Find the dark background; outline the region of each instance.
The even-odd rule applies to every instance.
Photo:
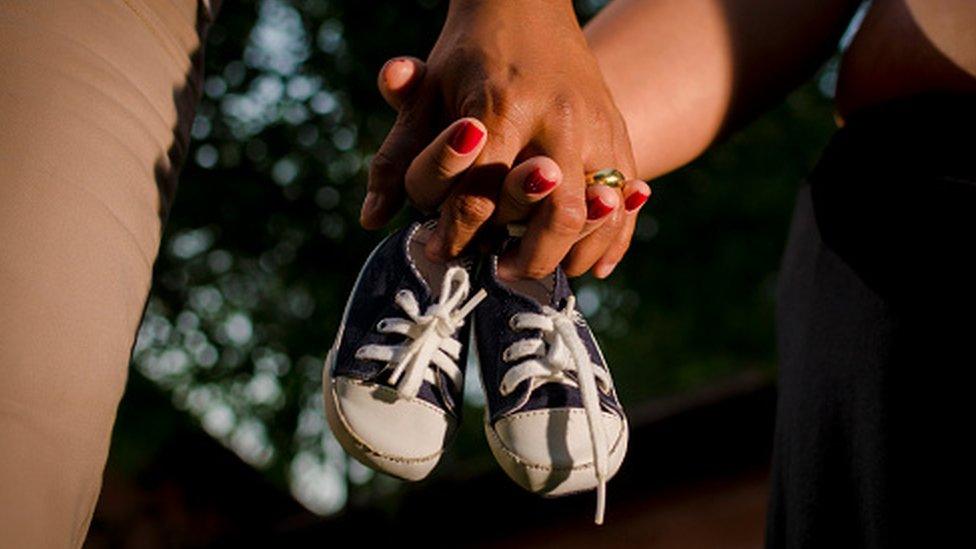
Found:
[[[364,258],[385,233],[363,231],[357,223],[369,160],[394,118],[375,88],[376,72],[388,57],[407,53],[424,58],[439,33],[446,1],[241,0],[227,2],[207,40],[205,90],[192,131],[194,140],[157,264],[155,283],[134,355],[129,384],[115,431],[103,497],[92,528],[92,545],[128,545],[141,527],[161,545],[207,544],[228,538],[243,519],[252,527],[297,516],[354,516],[379,510],[396,515],[404,497],[400,483],[367,470],[345,457],[325,425],[320,396],[321,368],[350,288]],[[830,63],[820,75],[767,114],[689,166],[651,183],[655,194],[642,212],[629,256],[606,282],[586,277],[574,281],[580,303],[601,342],[625,408],[633,411],[748,379],[749,390],[769,385],[775,366],[773,304],[776,275],[797,184],[812,166],[832,129],[829,94],[833,76]],[[471,375],[466,422],[457,442],[431,481],[475,477],[495,470],[481,432],[477,380]],[[195,510],[189,501],[210,497],[192,488],[227,474],[226,498]],[[576,7],[584,21],[601,2],[582,2]],[[304,518],[291,526],[300,530],[325,519]],[[571,520],[587,522],[589,510]]]

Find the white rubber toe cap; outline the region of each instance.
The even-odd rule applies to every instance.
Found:
[[[557,496],[596,488],[597,482],[593,462],[593,453],[588,425],[584,410],[579,408],[560,408],[520,412],[500,419],[492,426],[486,421],[485,427],[489,444],[496,459],[509,476],[525,489],[548,496]],[[627,422],[616,415],[602,412],[609,448],[608,479],[616,473],[626,452],[628,433]]]
[[[419,480],[427,476],[438,462],[447,442],[454,434],[456,423],[445,411],[419,398],[403,399],[391,388],[373,383],[343,377],[333,378],[326,373],[324,381],[326,415],[333,433],[348,453],[367,466],[406,480]]]

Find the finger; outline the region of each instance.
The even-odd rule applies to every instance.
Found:
[[[422,211],[431,212],[446,199],[451,189],[453,179],[472,165],[485,145],[487,132],[484,126],[478,119],[468,117],[456,121],[438,135],[411,163],[406,173],[405,180],[406,193],[413,204]]]
[[[623,187],[624,205],[624,220],[622,228],[603,256],[597,261],[593,268],[593,275],[598,278],[605,278],[609,276],[623,257],[629,247],[635,228],[639,212],[646,202],[651,194],[651,189],[646,182],[639,180],[630,180]]]
[[[510,223],[523,221],[528,218],[535,204],[539,202],[553,191],[562,179],[562,173],[555,161],[545,156],[537,156],[524,161],[518,165],[506,176],[498,202],[498,207],[495,216],[495,223],[503,226]]]
[[[378,75],[377,84],[380,92],[386,102],[395,110],[400,111],[411,92],[423,78],[426,67],[425,62],[413,57],[404,56],[390,59],[383,66]]]
[[[502,184],[522,146],[513,129],[486,122],[489,137],[475,164],[465,172],[453,187],[448,197],[441,206],[441,216],[436,228],[428,242],[426,252],[429,260],[442,261],[456,257],[464,250],[494,213]]]
[[[431,129],[430,103],[425,94],[423,99],[419,99],[401,110],[393,127],[371,161],[367,190],[360,216],[360,224],[367,229],[377,229],[386,224],[403,204],[405,195],[404,188],[404,177],[410,163],[430,141]]]
[[[505,278],[541,278],[552,273],[578,239],[587,222],[587,210],[583,167],[579,156],[570,142],[565,137],[555,140],[543,147],[563,170],[563,182],[552,191],[548,198],[539,204],[527,227],[526,235],[521,239],[516,253],[502,258],[499,265],[499,271]]]
[[[609,220],[614,217],[622,201],[620,192],[610,187],[603,185],[588,185],[585,191],[587,210],[587,219],[580,236],[583,239],[597,230]]]
[[[601,185],[594,185],[587,188],[588,217],[586,226],[583,231],[583,237],[573,247],[562,262],[563,268],[568,276],[579,276],[591,268],[595,262],[603,256],[621,229],[624,218],[622,211],[623,201],[621,194],[617,189]]]
[[[580,276],[592,268],[620,238],[621,233],[628,231],[628,235],[633,232],[632,220],[628,219],[626,209],[626,197],[632,197],[633,191],[626,180],[620,188],[609,188],[603,185],[588,188],[588,192],[594,189],[600,189],[601,196],[608,196],[611,192],[617,200],[617,207],[607,215],[604,222],[596,225],[590,221],[584,231],[584,235],[568,254],[562,264],[568,276]],[[590,141],[588,153],[584,155],[584,166],[592,170],[614,166],[625,174],[634,174],[634,159],[624,125],[609,125],[613,128],[606,139]],[[594,200],[588,193],[589,217],[592,218],[608,209]]]

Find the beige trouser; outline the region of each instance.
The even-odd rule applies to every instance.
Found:
[[[0,0],[0,548],[20,548],[81,546],[99,491],[115,413],[125,384],[132,345],[150,286],[151,270],[159,244],[162,221],[172,199],[178,169],[187,149],[187,137],[200,84],[201,35],[210,14],[194,0]]]

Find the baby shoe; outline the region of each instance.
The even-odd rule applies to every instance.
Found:
[[[330,429],[346,451],[365,465],[405,480],[421,480],[434,468],[459,424],[468,333],[464,320],[486,294],[482,291],[470,298],[469,259],[441,265],[427,260],[423,250],[435,223],[416,223],[389,236],[373,251],[360,272],[347,303],[334,344],[328,354],[323,373],[325,408]]]
[[[507,282],[497,277],[497,256],[490,256],[478,276],[479,283],[488,295],[474,314],[475,345],[487,404],[484,425],[489,445],[496,459],[508,475],[525,489],[547,496],[557,496],[597,488],[596,523],[601,524],[604,515],[606,483],[619,468],[627,449],[628,426],[603,355],[583,316],[576,309],[576,301],[562,268],[544,279]]]

